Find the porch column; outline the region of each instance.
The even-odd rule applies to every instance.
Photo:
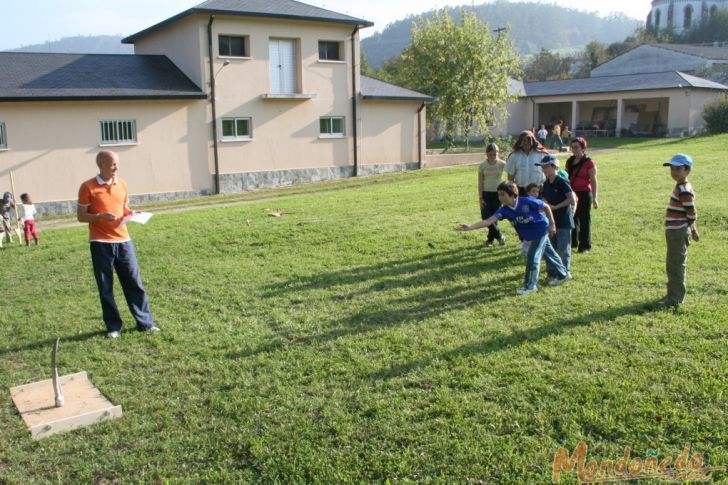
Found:
[[[533,115],[532,126],[536,127],[537,131],[540,127],[541,121],[540,119],[539,104],[534,98],[533,103]]]
[[[623,116],[624,101],[622,98],[618,98],[617,103],[617,115],[615,131],[615,137],[620,137],[621,135]]]
[[[571,108],[571,133],[575,133],[577,126],[579,122],[578,117],[578,104],[576,100],[573,100],[571,104],[572,104]]]

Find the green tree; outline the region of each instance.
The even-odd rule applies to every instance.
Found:
[[[365,53],[362,50],[360,53],[360,69],[361,75],[370,76],[374,75],[374,71],[369,64],[368,59]]]
[[[558,54],[541,48],[541,51],[528,62],[523,68],[523,79],[528,82],[535,81],[569,79],[569,71],[573,60],[570,56],[562,57]]]
[[[705,42],[722,42],[728,40],[728,11],[724,10],[718,10],[712,15],[704,15],[699,25],[689,31],[677,40],[684,42],[704,43]]]
[[[706,123],[706,128],[708,132],[712,134],[723,133],[728,133],[728,95],[722,94],[720,97],[706,104],[704,108],[704,112],[703,116]]]
[[[517,97],[508,93],[509,77],[519,75],[518,56],[507,32],[497,36],[492,35],[488,24],[478,19],[474,12],[461,10],[460,22],[455,22],[446,9],[434,12],[432,17],[415,23],[410,44],[403,52],[400,59],[396,59],[384,67],[390,71],[387,80],[438,98],[428,109],[428,118],[442,122],[446,137],[463,136],[466,140],[477,131],[486,134],[487,128],[506,115],[505,105]]]

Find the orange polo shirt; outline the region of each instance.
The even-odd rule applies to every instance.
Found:
[[[128,190],[125,182],[120,177],[106,183],[97,176],[84,182],[79,189],[78,202],[79,206],[88,206],[88,214],[95,214],[112,213],[118,218],[114,221],[102,220],[89,223],[89,240],[101,242],[124,242],[130,240],[129,234],[126,225],[120,226],[120,221],[127,212],[126,207],[128,203]]]

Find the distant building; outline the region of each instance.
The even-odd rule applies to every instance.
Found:
[[[649,29],[657,32],[666,30],[671,28],[674,32],[679,34],[696,26],[704,19],[708,18],[719,10],[728,8],[728,0],[653,0],[651,9],[647,17],[646,26]]]
[[[678,71],[704,77],[717,82],[725,83],[728,70],[728,45],[659,44],[642,44],[592,69],[590,76],[595,77],[616,75],[639,74],[655,72]]]

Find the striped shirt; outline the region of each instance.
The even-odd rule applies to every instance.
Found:
[[[694,203],[694,199],[695,195],[691,183],[684,181],[677,184],[673,190],[666,210],[665,225],[665,229],[680,229],[685,228],[696,221],[697,217],[697,212]]]

